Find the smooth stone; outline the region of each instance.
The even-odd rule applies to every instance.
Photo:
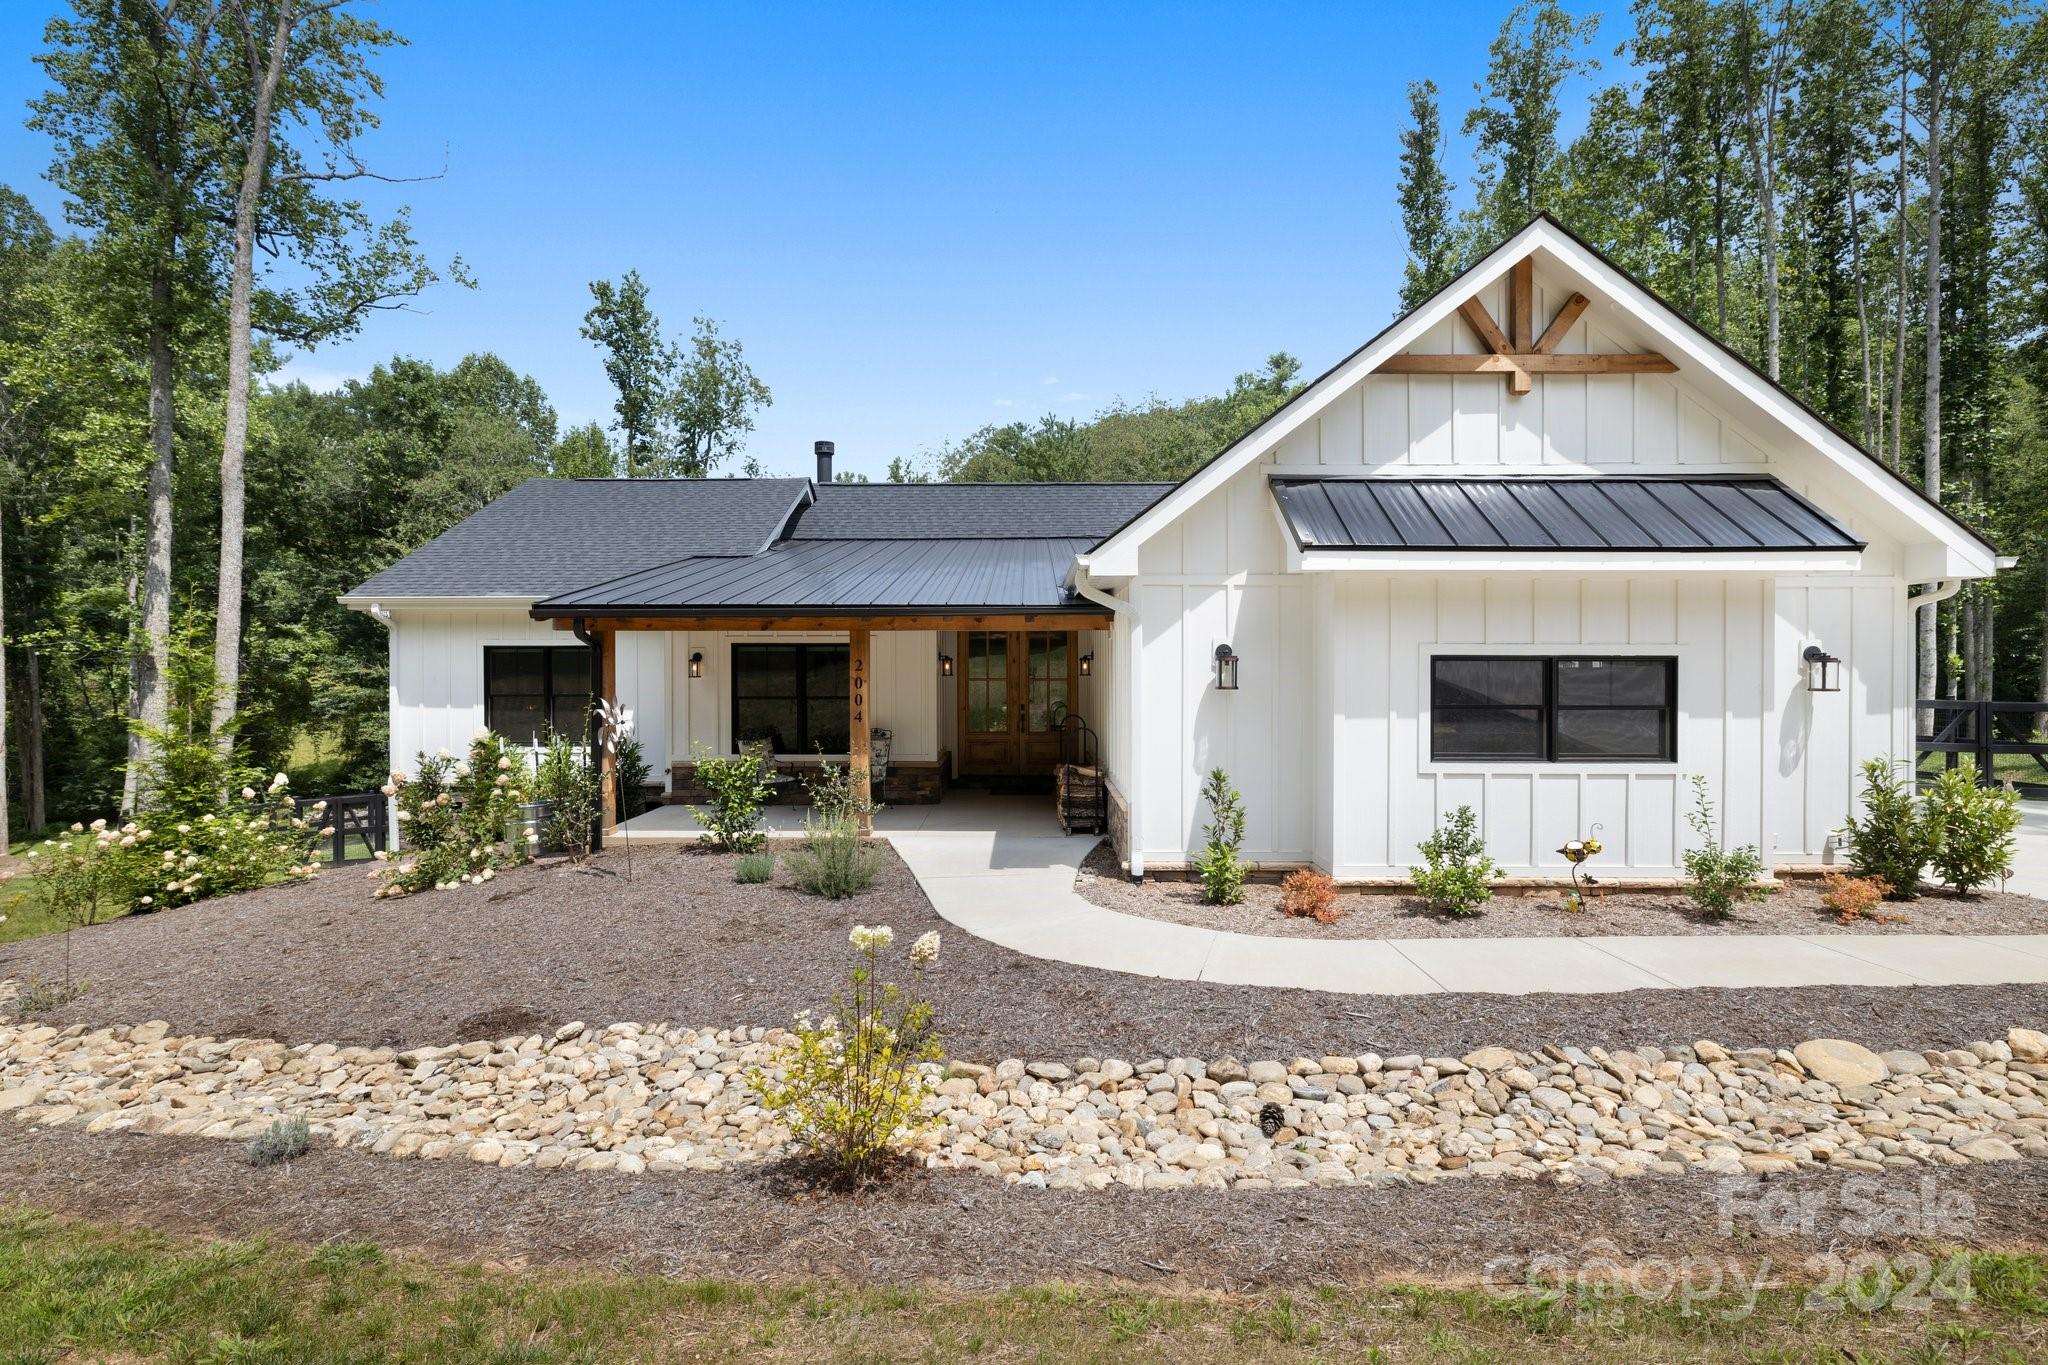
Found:
[[[1818,1080],[1841,1087],[1875,1084],[1887,1078],[1889,1071],[1883,1059],[1870,1050],[1852,1042],[1836,1039],[1815,1039],[1799,1044],[1793,1051],[1793,1055],[1808,1074]]]

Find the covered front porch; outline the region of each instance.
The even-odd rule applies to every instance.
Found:
[[[881,836],[929,834],[982,834],[1004,839],[1060,838],[1063,834],[1052,803],[1042,795],[996,793],[968,788],[950,790],[941,804],[886,805],[873,816],[874,833]],[[669,843],[694,840],[704,832],[691,804],[676,802],[660,805],[618,825],[613,840],[635,843]],[[766,808],[762,825],[771,838],[801,837],[808,810],[799,806],[779,805]]]

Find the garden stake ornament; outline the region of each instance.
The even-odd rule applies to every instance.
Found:
[[[620,741],[631,736],[634,729],[634,717],[631,709],[618,705],[609,699],[601,698],[595,703],[594,710],[598,723],[598,742],[604,753],[615,757]],[[623,812],[625,806],[621,778],[615,762],[611,775],[614,809]],[[626,875],[631,879],[633,871],[629,839],[621,841],[625,848]],[[598,767],[601,775],[604,767],[600,760]]]
[[[1572,889],[1566,893],[1566,908],[1574,912],[1583,912],[1585,907],[1585,888],[1597,886],[1599,881],[1589,874],[1581,876],[1582,864],[1602,851],[1602,845],[1596,835],[1602,824],[1595,823],[1585,838],[1570,840],[1557,851],[1571,864]]]

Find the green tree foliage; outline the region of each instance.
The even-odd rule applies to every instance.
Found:
[[[1403,311],[1411,310],[1449,281],[1457,273],[1451,182],[1442,165],[1443,140],[1437,87],[1433,81],[1410,82],[1407,89],[1412,125],[1401,132],[1399,205],[1409,251],[1399,305]]]
[[[1482,238],[1503,237],[1518,229],[1531,215],[1556,203],[1561,180],[1558,93],[1566,81],[1597,69],[1597,62],[1581,55],[1598,29],[1597,14],[1574,20],[1555,0],[1524,0],[1510,13],[1490,46],[1486,80],[1474,87],[1482,101],[1465,116],[1463,132],[1474,139],[1480,168],[1475,225]]]
[[[670,453],[664,472],[677,477],[706,477],[735,453],[747,433],[753,429],[755,412],[771,404],[771,392],[746,363],[741,342],[721,336],[714,320],[697,316],[690,340],[672,352],[672,372],[667,387],[666,417],[670,430]],[[751,465],[746,473],[759,475],[759,465]]]
[[[657,319],[648,304],[646,286],[636,271],[628,271],[617,284],[604,280],[592,281],[589,287],[594,300],[580,333],[603,349],[605,373],[616,391],[615,409],[626,478],[651,472],[658,458],[660,425],[672,361]]]

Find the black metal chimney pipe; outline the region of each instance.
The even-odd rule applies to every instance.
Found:
[[[816,460],[816,483],[821,484],[830,484],[833,480],[833,462],[835,451],[835,442],[827,440],[814,441],[814,452]]]

